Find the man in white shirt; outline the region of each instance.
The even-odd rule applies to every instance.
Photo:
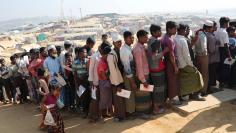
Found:
[[[181,69],[189,65],[189,66],[193,66],[193,63],[192,63],[188,48],[188,44],[186,39],[184,35],[185,31],[185,28],[186,26],[182,24],[180,24],[178,30],[178,36],[177,34],[174,40],[176,45],[176,50],[177,64],[179,69]]]
[[[219,47],[220,55],[220,64],[219,68],[220,72],[219,73],[219,77],[220,87],[226,87],[228,84],[230,72],[230,66],[225,64],[224,63],[225,59],[227,58],[232,59],[229,49],[228,43],[229,45],[229,40],[228,35],[226,30],[229,26],[230,19],[227,17],[221,17],[219,23],[220,21],[220,28],[215,32],[215,36],[216,38],[220,43],[220,49]]]
[[[180,91],[180,96],[191,95],[190,96],[190,98],[193,100],[201,101],[205,100],[204,98],[200,98],[197,92],[199,92],[200,89],[202,89],[202,87],[199,83],[200,81],[200,77],[198,73],[199,73],[193,65],[193,62],[191,61],[191,57],[189,52],[187,40],[185,37],[186,32],[187,30],[187,26],[183,24],[179,24],[178,31],[178,33],[175,38],[174,41],[176,45],[175,50],[176,48],[176,52],[175,55],[177,59],[177,63],[179,70]],[[180,98],[180,100],[184,100],[181,97]]]
[[[137,88],[134,78],[135,73],[134,66],[134,59],[133,57],[131,45],[133,44],[134,40],[133,34],[129,31],[125,31],[123,35],[125,43],[126,44],[123,44],[120,50],[120,55],[121,61],[124,67],[123,77],[124,79],[125,89],[131,91],[131,94],[129,99],[126,99],[126,112],[131,114],[134,113],[135,113],[135,94],[134,96],[135,91]]]

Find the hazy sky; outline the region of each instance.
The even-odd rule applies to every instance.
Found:
[[[79,16],[79,8],[81,8],[83,14],[100,13],[112,12],[121,13],[137,13],[147,12],[170,11],[200,11],[204,12],[207,8],[210,11],[215,9],[219,9],[236,8],[235,0],[224,0],[222,3],[222,0],[64,0],[64,14],[67,16],[73,15],[74,16]],[[48,16],[60,16],[60,0],[1,0],[0,9],[0,21],[5,20],[17,18],[27,17]]]

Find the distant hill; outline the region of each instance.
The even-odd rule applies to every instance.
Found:
[[[53,17],[45,16],[43,17],[38,17],[26,18],[22,18],[5,21],[0,21],[0,33],[2,33],[10,30],[23,25],[30,24],[36,25],[40,23],[46,23],[52,21],[58,20],[60,18],[56,17]],[[209,10],[209,15],[216,17],[227,16],[233,19],[236,19],[236,8],[230,8],[232,9],[216,10]],[[184,12],[171,12],[171,14],[181,15],[188,16],[190,17],[191,15],[196,16],[200,16],[205,15],[205,11],[203,9],[202,11],[198,10],[200,11]],[[120,14],[114,13],[106,13],[102,14],[91,14],[87,16],[90,17],[99,17],[97,16],[110,17],[117,16]],[[159,14],[163,14],[164,12],[163,13],[157,12],[152,12],[146,14],[152,15]]]
[[[10,30],[17,27],[27,24],[32,24],[36,25],[40,23],[44,23],[57,20],[59,19],[56,17],[51,17],[45,16],[43,17],[38,17],[26,18],[22,18],[10,20],[4,21],[0,21],[0,33],[2,33]]]
[[[227,16],[231,18],[232,19],[236,19],[236,8],[234,9],[228,9],[216,11],[213,13],[219,16]]]

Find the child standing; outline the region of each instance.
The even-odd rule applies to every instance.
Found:
[[[65,65],[66,67],[64,71],[65,75],[65,80],[66,78],[67,83],[65,91],[65,98],[66,102],[65,102],[69,108],[69,110],[73,110],[74,108],[75,101],[74,103],[75,97],[74,81],[74,77],[72,69],[72,53],[68,52],[66,53],[65,54]]]
[[[48,133],[65,133],[64,128],[64,123],[58,108],[57,105],[57,100],[59,99],[60,91],[60,87],[57,85],[51,85],[51,92],[46,96],[44,98],[42,102],[43,104],[43,109],[45,112],[45,116],[47,111],[47,110],[51,110],[50,111],[54,120],[56,124],[56,126],[48,126]]]
[[[46,71],[44,69],[40,68],[39,70],[38,68],[38,72],[39,84],[39,93],[40,97],[39,95],[40,99],[39,98],[40,102],[42,101],[43,97],[49,94],[48,81],[48,76],[46,75]]]
[[[49,94],[48,82],[46,73],[44,69],[40,68],[37,72],[39,80],[38,83],[39,81],[39,86],[38,90],[39,98],[40,106],[43,108],[43,104],[42,102],[43,98]],[[41,111],[43,115],[42,120],[42,121],[39,127],[41,128],[39,129],[44,129],[45,127],[44,123],[43,123],[45,116],[43,112],[43,109]]]
[[[236,45],[235,32],[235,28],[231,26],[232,27],[228,27],[227,30],[229,38],[229,47],[232,58],[235,59],[236,55]],[[236,65],[235,63],[231,66],[230,73],[230,77],[229,81],[230,79],[229,83],[230,87],[235,87],[236,85],[236,76],[235,78],[236,70]]]
[[[235,48],[236,50],[236,45],[235,32],[235,28],[231,26],[232,27],[228,27],[227,30],[227,31],[229,38],[229,45],[232,58],[234,58],[234,57],[236,54],[235,50],[236,52]]]
[[[77,48],[75,52],[77,57],[72,66],[72,70],[74,71],[75,87],[77,92],[79,92],[79,87],[84,87],[85,89],[85,90],[81,95],[80,97],[76,98],[77,106],[79,107],[82,114],[82,117],[85,118],[88,116],[89,105],[91,98],[90,99],[90,94],[88,78],[88,61],[86,57],[87,55],[86,48],[85,50],[82,46],[81,48]]]

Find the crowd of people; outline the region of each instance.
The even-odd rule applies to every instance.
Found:
[[[121,122],[125,120],[138,118],[145,119],[150,119],[150,116],[165,113],[165,104],[178,105],[191,100],[204,101],[206,96],[217,91],[221,91],[225,87],[235,87],[236,83],[236,68],[235,64],[225,62],[234,62],[236,51],[235,27],[229,26],[230,19],[226,16],[219,19],[219,29],[215,21],[206,20],[202,28],[196,31],[194,35],[190,36],[190,27],[185,24],[178,24],[172,21],[166,22],[166,33],[162,36],[162,30],[160,26],[153,24],[150,27],[150,39],[148,36],[148,32],[144,30],[140,30],[136,33],[137,41],[134,45],[134,36],[132,32],[126,30],[123,34],[123,38],[118,33],[111,35],[113,43],[109,43],[107,34],[102,35],[102,42],[99,46],[97,51],[93,51],[93,47],[96,43],[94,39],[88,38],[85,45],[81,47],[76,47],[69,41],[64,41],[64,48],[52,45],[38,49],[31,49],[28,53],[24,53],[19,56],[15,54],[10,57],[11,65],[6,65],[4,59],[0,59],[1,91],[1,101],[14,104],[32,101],[40,105],[43,114],[43,118],[40,128],[47,127],[49,132],[58,133],[64,133],[64,126],[62,118],[59,112],[60,108],[80,113],[83,118],[88,118],[90,122],[96,122],[107,117],[113,117],[115,122]],[[43,121],[47,111],[50,110],[57,126],[45,126]],[[127,98],[117,95],[126,90],[132,93]],[[153,86],[153,91],[148,90]],[[219,87],[216,85],[219,80]]]

